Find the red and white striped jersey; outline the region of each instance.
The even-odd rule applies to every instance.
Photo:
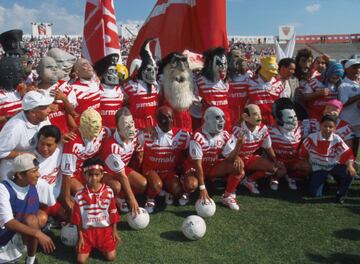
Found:
[[[22,99],[20,95],[17,91],[11,91],[11,92],[0,90],[0,116],[7,116],[11,117],[15,115],[17,113],[22,110]],[[3,126],[0,126],[0,131],[2,127]]]
[[[157,137],[154,139],[152,135],[148,132],[139,134],[139,144],[143,146],[144,152],[143,169],[147,170],[166,171],[175,171],[175,169],[182,157],[182,151],[188,148],[190,139],[190,134],[184,130],[175,128],[167,132],[163,132],[157,125],[155,129],[157,133]]]
[[[102,117],[102,122],[103,126],[110,127],[108,128],[115,129],[116,127],[115,114],[122,106],[124,96],[120,86],[109,86],[101,83],[100,88],[100,114]]]
[[[251,131],[247,126],[245,121],[237,124],[233,127],[232,134],[237,138],[243,136],[244,138],[242,145],[239,152],[239,156],[242,158],[249,158],[254,152],[260,148],[264,148],[266,149],[271,148],[272,144],[267,126],[265,124],[261,124],[255,127],[254,131]]]
[[[156,123],[155,118],[156,110],[158,106],[160,87],[159,85],[151,85],[151,93],[148,93],[147,88],[147,84],[141,80],[137,81],[130,81],[124,86],[123,90],[125,99],[127,102],[130,112],[132,113],[136,128],[141,129],[148,127],[152,127]]]
[[[73,177],[82,178],[81,171],[82,173],[82,165],[84,161],[95,156],[99,151],[105,141],[109,136],[109,131],[103,127],[100,132],[98,136],[91,141],[85,142],[82,138],[80,132],[76,133],[76,137],[68,142],[64,144],[63,155],[61,165],[61,170],[64,175],[70,175]]]
[[[76,225],[82,227],[82,229],[95,228],[107,227],[118,222],[120,219],[116,206],[113,190],[109,186],[102,184],[99,191],[94,192],[89,189],[87,185],[80,191],[75,195],[75,202],[71,222]]]
[[[110,174],[118,173],[124,169],[129,163],[134,151],[138,149],[137,147],[138,143],[137,142],[138,134],[136,131],[136,135],[133,140],[126,143],[122,140],[117,130],[110,139],[106,141],[100,153],[100,159],[104,161],[106,165],[105,170]]]
[[[248,104],[254,104],[258,105],[261,111],[263,119],[264,124],[271,125],[275,124],[275,120],[272,114],[272,106],[275,101],[281,97],[284,90],[284,88],[280,79],[278,80],[274,78],[270,81],[266,82],[259,76],[255,79],[249,79],[249,83],[248,94],[249,97]]]
[[[344,141],[352,140],[354,139],[355,135],[351,126],[345,121],[339,118],[338,117],[335,132],[335,134],[339,135]],[[316,119],[305,119],[302,121],[302,125],[304,132],[304,137],[305,137],[312,133],[319,132],[320,130],[320,122]]]
[[[300,157],[308,157],[309,161],[312,166],[312,171],[323,170],[331,170],[335,165],[339,164],[345,164],[349,160],[353,160],[353,154],[351,150],[341,138],[341,137],[333,133],[329,139],[327,140],[322,137],[321,132],[317,132],[309,135],[304,141],[301,147],[300,152]]]
[[[302,138],[302,131],[301,126],[297,126],[294,131],[289,131],[282,128],[278,126],[269,126],[269,133],[271,138],[272,146],[278,160],[284,162],[292,160],[297,157]]]
[[[240,113],[242,113],[248,99],[249,78],[247,74],[243,74],[245,75],[239,75],[229,81],[229,88],[228,97],[229,107],[232,108],[238,108],[240,109]]]
[[[215,136],[212,136],[201,128],[200,128],[192,135],[189,146],[189,150],[190,158],[194,160],[202,160],[202,167],[208,169],[215,165],[219,161],[229,156],[235,145],[232,138],[227,131],[223,131]]]
[[[75,94],[76,95],[75,110],[80,116],[82,112],[83,112],[89,108],[94,108],[92,109],[99,110],[100,108],[100,92],[99,83],[95,81],[88,81],[80,79],[71,84],[71,88]]]
[[[208,107],[213,106],[215,106],[223,110],[228,111],[228,99],[229,85],[228,83],[221,80],[220,80],[216,82],[212,82],[205,77],[203,76],[198,76],[200,77],[196,79],[196,82],[198,89],[199,94],[203,101],[203,113]]]
[[[321,119],[326,102],[333,99],[337,99],[338,92],[334,85],[326,86],[321,80],[321,78],[322,77],[318,76],[312,79],[305,85],[303,93],[307,94],[312,93],[314,93],[320,89],[326,88],[329,89],[329,94],[326,96],[319,98],[315,99],[315,100],[308,103],[307,104],[308,111],[311,118]]]

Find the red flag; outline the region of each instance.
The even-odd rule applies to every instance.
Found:
[[[83,57],[89,60],[93,64],[104,57],[112,53],[116,53],[120,55],[120,45],[117,27],[116,25],[115,8],[114,10],[113,0],[87,0],[85,12],[84,30],[83,33],[84,37],[83,44]]]
[[[130,52],[127,62],[128,68],[134,58],[139,56],[140,49],[145,40],[151,38],[155,38],[155,56],[162,58],[172,52],[176,51],[181,52],[187,49],[193,52],[202,53],[206,50],[213,47],[222,46],[228,49],[228,43],[226,27],[226,0],[158,0],[152,11],[140,30],[138,35]]]

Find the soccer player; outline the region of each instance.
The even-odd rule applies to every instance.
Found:
[[[210,200],[205,184],[205,180],[212,182],[218,177],[223,177],[229,175],[225,191],[221,199],[223,204],[233,210],[239,210],[239,206],[236,201],[236,197],[235,190],[244,174],[243,165],[236,152],[242,140],[236,140],[230,136],[228,132],[224,130],[225,123],[225,119],[223,111],[216,107],[210,107],[205,111],[204,118],[204,123],[201,128],[195,131],[190,141],[189,152],[189,156],[187,168],[187,176],[195,175],[199,183],[193,182],[193,192],[198,185],[200,190],[199,199],[205,201]]]
[[[182,178],[183,187],[180,180],[181,172],[177,166],[185,160],[184,151],[188,149],[190,138],[190,134],[184,130],[173,127],[174,116],[171,107],[163,106],[157,110],[156,118],[157,124],[153,133],[149,132],[144,132],[139,135],[139,144],[143,146],[144,156],[142,167],[143,174],[147,177],[149,187],[147,201],[145,207],[149,213],[153,212],[155,205],[155,198],[160,192],[163,187],[167,193],[165,201],[168,204],[172,204],[175,197],[177,199],[182,198],[179,202],[180,205],[185,205],[188,201],[188,194],[182,189],[189,190],[194,183],[195,178],[189,179]]]
[[[282,163],[277,161],[275,153],[272,147],[270,138],[267,126],[262,123],[262,114],[258,105],[250,104],[245,107],[242,117],[244,121],[236,123],[233,129],[233,135],[237,138],[243,138],[243,142],[239,152],[239,156],[244,164],[245,171],[248,175],[241,183],[248,188],[251,193],[256,194],[260,193],[256,185],[256,181],[268,175],[271,175],[270,186],[272,190],[278,190],[278,178],[276,174],[278,168],[283,167]],[[262,148],[266,151],[267,157],[263,157],[254,153],[260,148]]]
[[[124,107],[117,111],[115,116],[117,128],[113,136],[106,141],[103,148],[100,153],[100,158],[105,161],[105,169],[108,175],[105,175],[103,181],[112,188],[115,194],[118,206],[120,211],[125,212],[129,211],[128,205],[125,198],[127,198],[132,213],[135,214],[139,212],[139,206],[134,194],[135,189],[139,193],[144,193],[147,187],[147,182],[145,177],[131,168],[129,167],[129,163],[138,145],[137,140],[137,131],[136,131],[133,118],[128,108]]]
[[[77,252],[77,263],[85,263],[89,256],[93,248],[98,249],[105,257],[107,261],[113,261],[116,257],[116,246],[121,240],[117,230],[117,223],[120,217],[117,211],[114,195],[111,188],[101,182],[103,177],[104,169],[104,163],[99,159],[95,157],[84,161],[82,168],[83,174],[86,181],[84,188],[75,195],[75,202],[71,222],[77,226],[78,232],[78,240],[76,248]]]
[[[315,196],[322,196],[324,183],[328,174],[333,175],[338,184],[338,188],[336,198],[336,202],[343,203],[348,190],[351,184],[353,178],[356,174],[353,164],[354,157],[352,151],[345,143],[340,136],[334,133],[336,126],[336,119],[332,116],[327,115],[322,118],[320,132],[310,134],[305,140],[301,147],[300,154],[300,158],[307,158],[311,164],[313,172],[311,176],[309,188],[310,195]]]
[[[17,156],[14,160],[14,168],[15,174],[13,180],[7,179],[0,183],[0,263],[7,263],[15,260],[21,256],[22,242],[27,246],[27,253],[26,264],[31,264],[35,263],[35,255],[39,243],[47,254],[55,250],[55,246],[51,238],[41,232],[41,226],[38,219],[39,199],[35,186],[39,176],[39,162],[33,154],[27,153]]]

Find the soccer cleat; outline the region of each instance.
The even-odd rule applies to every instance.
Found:
[[[257,185],[255,181],[250,181],[246,178],[244,178],[241,182],[241,184],[245,186],[252,194],[260,194],[260,192],[257,187]]]
[[[172,194],[166,192],[165,197],[165,203],[168,205],[172,205],[174,202],[174,198]]]
[[[223,194],[221,198],[221,202],[226,206],[232,210],[238,211],[239,210],[239,206],[236,201],[236,197],[235,194],[230,194],[232,195],[225,196],[225,194]]]
[[[297,190],[297,187],[296,180],[292,178],[289,178],[287,174],[285,177],[288,183],[288,185],[289,189],[293,190]]]
[[[148,198],[146,202],[144,207],[149,214],[153,213],[155,208],[155,199],[152,199]]]
[[[179,205],[183,206],[187,204],[189,201],[189,195],[188,193],[184,193],[178,201],[179,203]]]
[[[118,208],[120,211],[121,212],[125,213],[129,212],[128,204],[127,204],[126,200],[121,198],[117,198],[116,200],[116,204]]]
[[[278,191],[279,186],[279,182],[276,180],[271,180],[270,183],[270,189],[274,191]]]

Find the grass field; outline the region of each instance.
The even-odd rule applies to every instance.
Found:
[[[196,214],[193,202],[185,207],[173,206],[161,207],[155,214],[151,215],[150,225],[143,231],[134,231],[129,229],[124,216],[119,224],[120,233],[124,243],[118,247],[118,256],[115,263],[215,263],[301,263],[356,264],[360,262],[360,181],[355,181],[349,193],[349,197],[344,205],[334,204],[335,187],[330,185],[327,196],[320,198],[307,198],[302,191],[295,192],[288,190],[286,186],[280,186],[280,191],[276,193],[269,191],[267,187],[260,196],[250,196],[245,188],[240,187],[238,199],[241,207],[239,212],[230,211],[219,203],[221,190],[217,190],[213,198],[217,203],[217,212],[212,218],[206,219],[207,231],[205,237],[198,241],[189,241],[182,235],[180,228],[183,220],[187,215]],[[56,252],[52,255],[38,254],[40,263],[74,263],[75,254],[73,249],[62,245],[58,235],[60,231],[54,230],[54,237],[57,247]],[[104,263],[101,254],[96,252],[90,258],[88,263]]]

